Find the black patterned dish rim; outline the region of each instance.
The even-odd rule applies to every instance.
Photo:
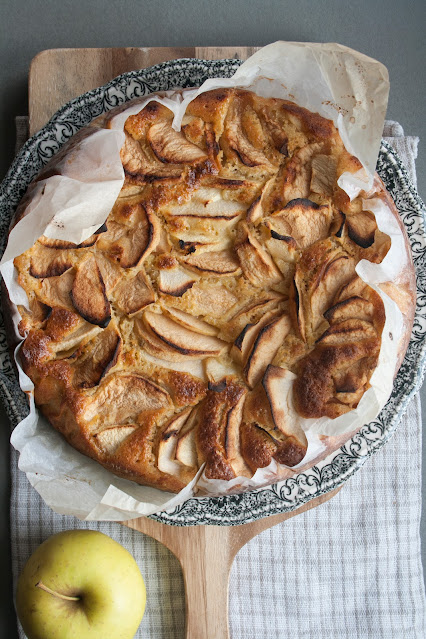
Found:
[[[208,524],[221,525],[238,525],[276,514],[293,511],[306,503],[339,487],[361,468],[365,461],[381,448],[395,431],[412,397],[422,384],[426,358],[426,269],[425,206],[414,188],[400,159],[391,146],[382,140],[377,167],[378,172],[395,202],[407,231],[412,250],[417,279],[417,302],[413,330],[407,353],[395,381],[392,395],[377,418],[365,426],[343,446],[321,463],[302,473],[273,485],[241,494],[218,497],[193,497],[170,511],[151,516],[155,520],[172,525],[183,526]],[[40,131],[27,141],[15,159],[0,187],[0,253],[4,253],[10,221],[17,205],[31,181],[48,161],[73,134],[101,114],[133,98],[164,90],[200,86],[207,78],[230,77],[242,62],[235,60],[210,61],[193,59],[181,59],[156,65],[147,69],[122,74],[104,86],[88,92],[64,105]],[[29,413],[26,397],[19,387],[8,348],[2,314],[0,320],[0,395],[13,427]]]

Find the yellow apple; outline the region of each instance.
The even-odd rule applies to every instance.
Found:
[[[80,529],[62,532],[54,535],[41,544],[27,562],[18,581],[16,600],[17,613],[28,639],[130,639],[134,637],[144,613],[146,598],[145,585],[138,567],[131,554],[111,538],[97,531]]]

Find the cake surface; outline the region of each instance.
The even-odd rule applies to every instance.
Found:
[[[378,180],[373,190],[351,201],[336,182],[344,172],[354,173],[361,168],[359,161],[347,152],[333,123],[292,103],[234,89],[204,92],[189,104],[180,133],[172,128],[173,112],[154,101],[125,121],[126,140],[120,154],[126,178],[120,195],[104,225],[81,245],[42,237],[15,261],[19,282],[28,295],[29,309],[21,308],[20,332],[25,338],[21,352],[22,366],[34,383],[36,404],[69,443],[119,476],[167,490],[180,491],[204,465],[206,478],[227,480],[253,474],[273,461],[292,467],[303,460],[308,442],[298,418],[337,417],[355,408],[368,387],[378,361],[385,318],[382,297],[356,274],[355,267],[362,258],[379,264],[390,250],[390,238],[377,227],[376,219],[361,199],[380,198],[389,205],[389,216],[397,214]],[[388,286],[387,293],[395,299],[410,324],[413,308],[412,273]],[[113,111],[96,125],[109,128]],[[407,344],[406,336],[400,348],[402,354]]]

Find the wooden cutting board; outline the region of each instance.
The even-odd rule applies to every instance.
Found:
[[[173,552],[180,562],[184,578],[186,601],[186,639],[229,639],[228,606],[229,575],[234,558],[239,550],[256,535],[271,527],[325,503],[339,492],[339,488],[309,502],[293,512],[267,517],[251,523],[234,526],[201,526],[179,527],[166,525],[146,518],[141,518],[122,523],[154,538]],[[266,547],[264,552],[271,552]]]
[[[32,61],[29,72],[29,131],[31,136],[37,132],[63,104],[83,93],[103,85],[122,73],[145,68],[166,61],[180,58],[217,59],[232,58],[247,59],[260,47],[213,47],[143,48],[131,47],[127,48],[65,49],[53,49],[40,52]]]
[[[239,549],[255,536],[264,530],[326,502],[337,493],[338,489],[311,501],[294,512],[272,516],[249,524],[237,526],[198,526],[184,527],[168,526],[146,518],[142,518],[122,523],[154,538],[171,550],[179,560],[183,570],[186,598],[186,639],[225,639],[229,638],[228,621],[228,587],[230,570],[233,560]],[[229,58],[246,59],[256,51],[256,47],[224,47],[140,48],[125,48],[73,49],[54,49],[40,52],[32,61],[29,73],[29,130],[31,136],[40,129],[63,104],[83,93],[106,83],[121,73],[148,67],[161,62],[178,58],[220,59]]]

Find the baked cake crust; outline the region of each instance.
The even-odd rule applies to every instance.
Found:
[[[381,296],[357,276],[355,266],[362,258],[379,264],[390,249],[390,238],[378,229],[374,216],[362,203],[362,198],[381,197],[405,234],[395,206],[377,177],[370,193],[362,193],[352,202],[336,182],[343,172],[355,173],[362,166],[345,149],[333,122],[285,100],[262,98],[245,90],[223,89],[202,93],[189,104],[179,133],[172,128],[173,112],[154,101],[126,120],[121,158],[125,173],[123,189],[104,225],[80,245],[41,236],[34,246],[14,260],[20,284],[28,295],[29,309],[20,306],[21,364],[34,383],[36,404],[70,444],[121,477],[174,492],[181,490],[205,463],[206,478],[229,480],[241,475],[248,477],[274,460],[290,467],[300,462],[308,449],[306,437],[293,415],[334,418],[355,408],[368,387],[379,356],[385,313]],[[403,311],[405,330],[399,349],[400,361],[408,344],[415,304],[415,288],[411,257],[396,282],[382,286]],[[101,117],[72,140],[72,146],[99,127],[108,128],[121,107]],[[24,216],[31,188],[17,212],[16,220]],[[282,402],[293,382],[293,407]],[[336,446],[337,438],[326,438],[326,450]],[[48,176],[57,159],[38,178]]]

